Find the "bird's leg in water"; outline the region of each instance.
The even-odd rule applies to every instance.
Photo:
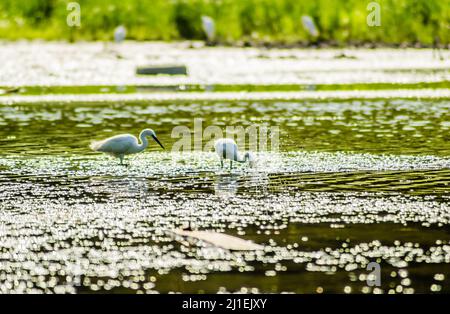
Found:
[[[120,163],[120,165],[125,165],[123,163],[124,155],[119,155]]]
[[[221,170],[223,167],[223,159],[220,160],[221,164]]]
[[[232,160],[230,160],[230,172],[232,169]]]
[[[188,220],[188,224],[187,226],[183,225],[182,230],[188,231],[192,231],[191,222],[192,221]]]

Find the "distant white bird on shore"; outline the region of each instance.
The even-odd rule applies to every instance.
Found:
[[[250,166],[253,167],[255,160],[253,154],[247,151],[243,156],[239,153],[237,145],[233,139],[227,138],[221,138],[223,139],[218,139],[215,143],[214,147],[217,154],[220,160],[221,164],[221,168],[223,168],[223,160],[226,159],[230,160],[230,171],[232,168],[232,162],[234,161],[242,163],[249,162]]]
[[[116,43],[119,43],[125,40],[127,32],[126,28],[123,25],[119,25],[121,26],[116,27],[114,31],[114,39]]]
[[[118,135],[99,141],[93,141],[90,146],[92,150],[105,153],[120,159],[120,164],[123,164],[123,160],[126,155],[138,153],[143,151],[148,146],[148,142],[147,137],[150,136],[164,149],[164,146],[160,142],[156,136],[155,132],[150,129],[145,129],[141,131],[139,136],[141,143],[139,143],[137,138],[130,134],[124,134]]]
[[[301,18],[303,26],[312,37],[317,37],[319,36],[319,32],[314,21],[312,17],[308,15],[305,15],[301,17]]]
[[[203,29],[206,35],[208,42],[212,43],[214,41],[215,37],[215,23],[213,19],[211,17],[207,16],[201,16],[202,26]]]

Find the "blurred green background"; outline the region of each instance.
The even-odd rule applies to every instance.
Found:
[[[206,15],[213,17],[216,23],[218,41],[222,43],[246,42],[251,43],[309,43],[316,41],[339,45],[366,43],[424,45],[449,44],[450,22],[450,0],[377,0],[381,7],[381,27],[369,27],[366,22],[369,1],[359,0],[172,0],[77,0],[81,7],[81,27],[68,27],[66,21],[68,12],[67,7],[68,0],[0,0],[0,39],[34,39],[39,38],[49,40],[110,40],[113,36],[113,29],[122,23],[128,29],[127,38],[137,40],[161,40],[204,39],[200,17]],[[301,20],[301,15],[310,15],[316,23],[320,33],[317,39],[310,37],[303,27]]]

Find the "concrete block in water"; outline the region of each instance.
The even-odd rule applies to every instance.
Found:
[[[156,66],[148,66],[138,67],[136,71],[137,74],[146,75],[156,75],[160,74],[177,75],[187,75],[187,70],[186,66],[182,65],[158,65]]]

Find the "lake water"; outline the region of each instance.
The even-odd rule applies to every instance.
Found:
[[[413,99],[382,97],[371,99],[247,100],[148,101],[65,102],[0,105],[0,260],[0,292],[123,292],[136,293],[197,292],[400,293],[449,292],[450,258],[450,104],[449,98]],[[174,152],[170,149],[179,139],[171,136],[174,127],[184,125],[193,130],[195,118],[201,118],[204,126],[248,126],[255,124],[279,127],[279,146],[277,151],[259,151],[256,169],[237,164],[231,172],[219,169],[219,163],[214,153],[206,151]],[[137,134],[145,127],[153,128],[167,150],[163,151],[153,142],[144,153],[127,158],[128,167],[120,166],[116,159],[89,151],[89,141],[123,133]],[[263,251],[232,251],[174,236],[172,230],[189,226],[193,229],[214,231],[237,236],[265,246]],[[367,264],[377,261],[381,268],[381,286],[369,286]]]

